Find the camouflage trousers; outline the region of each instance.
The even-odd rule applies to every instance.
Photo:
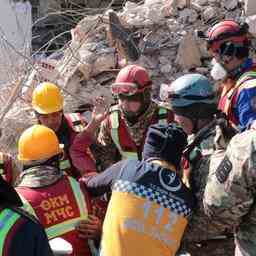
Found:
[[[188,256],[234,256],[235,252],[235,248],[234,239],[232,238],[225,238],[227,239],[210,240],[199,243],[190,243],[182,244],[180,251],[177,254],[177,256],[183,256],[181,255]]]

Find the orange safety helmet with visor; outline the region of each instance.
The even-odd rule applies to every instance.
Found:
[[[116,96],[123,95],[128,96],[132,96],[136,94],[144,92],[147,88],[151,88],[152,82],[147,71],[142,67],[137,65],[129,65],[120,70],[120,71],[117,76],[114,84],[112,84],[111,89],[112,94]]]

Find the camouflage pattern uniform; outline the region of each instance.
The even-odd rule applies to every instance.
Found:
[[[218,221],[221,225],[233,228],[235,232],[236,255],[251,256],[256,254],[256,209],[255,205],[256,185],[256,130],[250,130],[235,136],[231,141],[225,154],[223,154],[221,164],[213,165],[210,169],[209,180],[206,187],[204,198],[205,211],[214,221]]]
[[[121,159],[121,157],[117,148],[112,139],[111,134],[111,129],[108,115],[102,123],[100,131],[98,137],[98,144],[104,147],[102,149],[102,154],[100,159],[101,161],[101,169],[103,170]],[[139,117],[138,121],[134,124],[129,123],[120,109],[121,117],[124,121],[132,139],[138,147],[141,147],[142,143],[145,138],[145,134],[147,130],[151,123],[151,119],[153,115],[158,108],[157,104],[152,101],[150,105],[144,114]]]
[[[193,256],[202,256],[206,255],[209,256],[213,255],[215,256],[234,255],[234,243],[232,238],[226,238],[227,228],[219,223],[216,223],[206,216],[204,212],[203,201],[203,197],[209,171],[209,168],[212,163],[211,158],[216,149],[219,151],[224,149],[226,145],[224,142],[223,136],[220,128],[217,125],[216,127],[208,130],[203,137],[201,141],[193,150],[190,154],[190,183],[197,200],[197,206],[191,220],[190,220],[186,231],[183,238],[183,244],[181,249],[189,253]]]

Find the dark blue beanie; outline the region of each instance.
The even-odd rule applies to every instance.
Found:
[[[185,132],[184,132],[182,128],[175,124],[171,123],[172,124],[155,124],[150,126],[148,130],[146,139],[142,155],[144,160],[146,160],[149,158],[159,158],[178,167],[181,159],[183,150],[187,144],[187,136]]]

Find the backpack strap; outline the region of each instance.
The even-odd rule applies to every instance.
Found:
[[[119,128],[120,124],[119,120],[120,116],[120,112],[118,108],[118,106],[113,106],[110,112],[109,118],[111,130],[111,135],[112,139],[116,146],[123,159],[129,158],[136,159],[138,158],[138,154],[135,152],[124,151],[122,148],[120,141],[119,134]]]
[[[168,122],[168,111],[167,109],[163,107],[159,107],[158,112],[158,123],[161,124],[167,124]]]
[[[82,132],[85,128],[86,124],[85,120],[83,120],[82,116],[78,113],[69,113],[64,115],[67,121],[68,125],[74,132],[78,133]]]
[[[241,89],[248,87],[248,82],[252,80],[256,79],[256,72],[254,71],[250,71],[245,73],[238,79],[238,80],[233,88],[232,87],[230,91],[228,91],[226,100],[224,106],[224,113],[228,116],[230,115],[232,102],[233,98],[241,91]],[[256,84],[250,84],[250,87],[252,87],[256,86]]]

